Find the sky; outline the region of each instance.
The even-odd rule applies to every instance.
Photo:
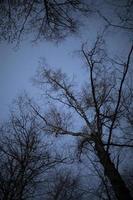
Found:
[[[75,41],[71,41],[74,43],[70,46],[65,44],[65,42],[58,46],[54,44],[46,42],[38,44],[39,45],[33,45],[29,42],[24,42],[18,50],[14,50],[11,45],[3,44],[0,47],[0,97],[1,101],[0,106],[0,111],[1,115],[0,118],[5,118],[7,114],[8,108],[8,107],[11,103],[13,99],[23,91],[25,90],[32,95],[36,95],[37,91],[37,90],[33,85],[31,79],[34,75],[40,63],[44,57],[46,63],[48,63],[51,67],[62,68],[62,69],[70,74],[71,73],[78,70],[79,67],[81,62],[76,55],[73,55],[72,50],[73,49],[78,49],[78,45]]]
[[[9,108],[13,99],[19,95],[25,90],[30,94],[34,96],[38,95],[38,91],[33,85],[31,79],[35,74],[41,60],[45,58],[45,62],[53,68],[60,68],[64,71],[70,75],[76,74],[80,73],[78,79],[82,79],[84,73],[81,67],[83,63],[81,58],[75,51],[79,50],[81,46],[82,42],[86,40],[86,36],[88,33],[88,29],[86,30],[84,28],[84,32],[86,31],[86,34],[80,34],[66,39],[58,44],[51,42],[46,41],[42,42],[38,42],[37,44],[33,44],[28,40],[24,41],[20,44],[19,48],[13,48],[16,46],[13,44],[8,44],[4,41],[0,46],[0,119],[6,119],[8,115]],[[90,40],[96,35],[97,25],[95,20],[90,21],[93,25],[93,29],[89,30],[89,34]],[[95,29],[95,34],[93,33]]]
[[[38,42],[37,44],[33,44],[28,40],[22,42],[19,48],[15,49],[13,45],[5,43],[0,43],[0,120],[6,119],[12,104],[13,99],[20,95],[23,91],[27,91],[31,95],[36,97],[39,96],[39,90],[35,87],[33,85],[31,78],[33,78],[41,60],[45,58],[45,62],[53,68],[60,68],[64,71],[70,75],[76,74],[77,79],[81,81],[85,78],[85,73],[82,68],[83,64],[83,60],[76,51],[80,49],[82,42],[88,41],[88,45],[92,43],[96,37],[97,33],[101,30],[102,22],[100,21],[98,22],[99,19],[92,19],[89,21],[89,25],[87,29],[81,29],[80,34],[72,37],[69,37],[65,40],[58,44],[46,41],[42,42]],[[123,56],[128,48],[127,38],[125,34],[121,35],[117,31],[112,38],[112,33],[110,32],[108,36],[107,44],[109,48],[110,54],[115,55],[120,51]]]

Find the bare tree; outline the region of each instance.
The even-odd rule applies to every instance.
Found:
[[[68,200],[83,199],[84,193],[81,189],[80,176],[75,174],[75,175],[71,173],[73,172],[67,169],[68,168],[65,168],[61,169],[57,169],[52,172],[49,177],[48,182],[47,184],[46,182],[46,194],[45,198],[51,200],[61,200],[63,199]]]
[[[36,1],[38,0],[26,1],[25,0],[19,1],[12,1],[1,1],[0,4],[0,40],[6,40],[10,42],[16,41],[20,42],[24,35],[32,31],[33,35],[34,41],[42,39],[55,40],[57,41],[63,38],[70,33],[74,33],[77,29],[79,18],[77,21],[77,13],[81,14],[89,11],[88,7],[84,1],[78,0],[71,0],[73,1],[65,0],[62,1],[58,0],[42,0]]]
[[[9,1],[0,1],[0,40],[5,40],[9,42],[17,41],[19,43],[23,38],[29,34],[31,35],[34,41],[45,39],[57,41],[64,38],[68,35],[76,32],[79,25],[81,25],[81,21],[83,22],[81,15],[85,15],[90,12],[94,19],[97,14],[103,19],[105,23],[105,27],[112,27],[121,29],[132,33],[133,29],[133,5],[132,0],[114,1],[109,1],[102,0],[93,2],[89,1],[79,0],[40,0],[24,1],[26,0],[18,1],[13,1],[7,0]],[[110,16],[106,13],[111,13]],[[88,19],[91,20],[91,18]]]
[[[80,92],[74,85],[73,81],[70,81],[66,74],[62,73],[60,69],[56,71],[42,67],[38,74],[37,84],[40,84],[51,104],[54,102],[54,105],[43,115],[40,110],[32,106],[33,110],[43,122],[43,128],[46,132],[64,135],[70,135],[81,139],[81,149],[87,144],[92,145],[94,151],[98,158],[100,163],[103,167],[105,176],[109,179],[117,199],[121,200],[132,199],[130,192],[122,178],[118,169],[116,161],[113,160],[113,147],[132,147],[132,143],[126,145],[126,141],[121,140],[122,136],[121,127],[124,115],[126,112],[123,102],[129,96],[129,91],[126,87],[126,81],[129,68],[131,64],[131,60],[133,49],[133,45],[124,61],[120,61],[109,58],[104,50],[103,40],[99,37],[98,37],[92,49],[88,50],[84,44],[81,51],[86,61],[86,69],[88,73],[88,81]],[[81,124],[81,128],[78,132],[74,127],[74,123],[77,121],[76,114],[80,117],[81,121],[78,120],[77,124]],[[72,117],[72,112],[75,113]]]
[[[56,164],[61,162],[61,160],[57,159],[51,155],[48,149],[48,145],[46,141],[40,141],[43,139],[39,135],[38,125],[36,120],[36,116],[31,114],[29,111],[25,113],[25,109],[23,105],[23,101],[20,97],[19,103],[18,101],[19,110],[12,114],[10,121],[2,126],[0,130],[0,153],[1,157],[0,166],[0,200],[22,200],[30,198],[31,200],[35,195],[39,196],[37,189],[39,184],[39,188],[42,182],[46,180],[44,176],[48,170],[55,166]]]
[[[111,0],[105,1],[105,0],[100,2],[104,4],[104,9],[100,9],[99,7],[95,7],[94,9],[97,14],[103,19],[106,24],[107,27],[113,27],[113,28],[127,31],[131,33],[133,32],[133,1],[131,0],[123,0],[117,1]],[[110,15],[108,15],[108,10],[110,13]]]

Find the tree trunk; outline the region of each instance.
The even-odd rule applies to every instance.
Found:
[[[126,185],[118,171],[115,167],[114,163],[111,161],[110,157],[105,150],[102,142],[100,138],[97,138],[95,142],[95,148],[101,164],[102,164],[103,167],[106,175],[110,181],[115,194],[118,200],[133,200],[133,199],[128,188],[127,189]]]

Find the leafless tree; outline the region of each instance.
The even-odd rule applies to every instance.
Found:
[[[0,4],[0,40],[6,40],[10,42],[16,41],[20,42],[24,35],[32,31],[33,35],[34,41],[42,39],[55,40],[57,41],[63,38],[70,33],[74,33],[77,29],[79,18],[77,21],[77,12],[78,15],[86,13],[89,11],[88,7],[84,1],[78,0],[62,0],[64,1],[56,0],[32,0],[24,1],[26,0],[18,1],[12,1],[1,1]]]
[[[80,138],[81,142],[80,145],[81,151],[85,144],[90,144],[98,158],[100,163],[103,167],[105,176],[108,178],[115,194],[116,198],[120,200],[132,199],[130,192],[128,188],[123,180],[117,165],[118,165],[119,158],[116,162],[113,158],[114,148],[118,147],[131,148],[133,145],[132,140],[128,144],[126,140],[121,139],[123,136],[121,129],[126,111],[123,102],[128,99],[129,91],[126,86],[126,81],[128,76],[128,72],[131,65],[133,46],[131,46],[128,54],[123,61],[115,60],[109,57],[104,49],[104,43],[101,37],[98,37],[92,49],[88,50],[87,46],[83,44],[81,52],[85,59],[85,63],[88,76],[88,83],[80,90],[74,86],[74,82],[69,79],[66,74],[61,72],[61,70],[55,71],[46,67],[42,67],[38,74],[37,82],[45,92],[47,98],[49,98],[50,105],[54,102],[54,105],[50,106],[49,109],[44,115],[40,110],[33,106],[32,107],[33,110],[43,122],[42,129],[47,132],[63,135],[70,135],[74,137]],[[81,129],[77,131],[74,126],[75,122],[81,125]],[[79,118],[75,118],[77,113]]]
[[[29,111],[25,112],[26,108],[22,105],[23,101],[20,99],[18,104],[19,108],[19,112],[17,109],[16,113],[12,113],[11,118],[8,123],[1,126],[0,133],[0,154],[1,158],[0,165],[0,200],[17,200],[32,199],[35,195],[39,196],[37,191],[38,185],[40,186],[41,182],[46,181],[44,176],[48,170],[55,166],[56,164],[62,161],[52,156],[49,151],[47,142],[43,138],[43,143],[41,138],[39,135],[38,125],[36,120],[36,116],[31,114]]]
[[[91,153],[87,146],[81,151],[83,151],[85,156],[85,160],[83,161],[82,162],[86,169],[88,165],[90,169],[89,171],[90,171],[88,175],[86,174],[85,173],[85,178],[90,177],[88,176],[93,177],[89,179],[92,180],[93,178],[94,185],[90,184],[90,186],[85,187],[87,192],[91,194],[90,198],[93,199],[109,200],[114,200],[116,199],[113,189],[112,191],[112,187],[107,177],[105,176],[103,168],[100,166],[97,158],[93,151]]]
[[[113,28],[127,31],[131,33],[133,32],[133,1],[131,0],[120,0],[116,1],[112,0],[108,0],[106,1],[104,0],[100,2],[104,4],[104,8],[103,9],[99,9],[98,7],[93,8],[96,10],[94,11],[98,13],[98,14],[106,23],[107,27],[113,27]],[[108,14],[109,12],[110,14],[110,15]]]
[[[118,28],[132,33],[133,29],[133,4],[132,0],[128,0],[112,1],[108,0],[108,1],[103,0],[92,2],[93,1],[75,0],[43,0],[45,1],[40,0],[24,1],[26,0],[18,1],[13,1],[10,0],[6,1],[0,1],[0,40],[5,40],[9,42],[17,41],[18,43],[28,35],[30,34],[34,41],[45,39],[50,40],[58,41],[64,38],[68,35],[77,31],[77,26],[81,25],[81,21],[83,22],[81,15],[83,16],[91,12],[92,17],[95,18],[97,14],[104,20],[106,29],[108,27]],[[110,13],[110,15],[107,14]],[[88,19],[91,20],[91,18]]]
[[[68,200],[83,199],[84,193],[81,189],[80,176],[76,175],[76,172],[75,175],[71,171],[66,168],[62,168],[64,169],[57,169],[53,171],[49,177],[48,182],[47,184],[46,182],[46,193],[45,198],[51,200],[61,200],[63,199]]]

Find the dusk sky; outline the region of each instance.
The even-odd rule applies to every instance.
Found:
[[[45,42],[37,44],[32,46],[32,44],[27,42],[22,44],[20,48],[16,50],[18,51],[13,50],[11,45],[7,45],[5,44],[1,45],[0,50],[0,88],[1,94],[0,92],[1,105],[0,103],[1,118],[5,117],[7,113],[8,107],[12,100],[24,90],[28,92],[33,95],[36,94],[37,90],[32,85],[32,83],[31,78],[34,76],[40,61],[44,58],[49,65],[53,67],[60,67],[67,72],[71,72],[78,71],[81,61],[77,57],[73,55],[72,51],[78,49],[79,49],[79,43],[72,40],[71,45],[64,42],[58,45],[58,46],[49,42]]]

